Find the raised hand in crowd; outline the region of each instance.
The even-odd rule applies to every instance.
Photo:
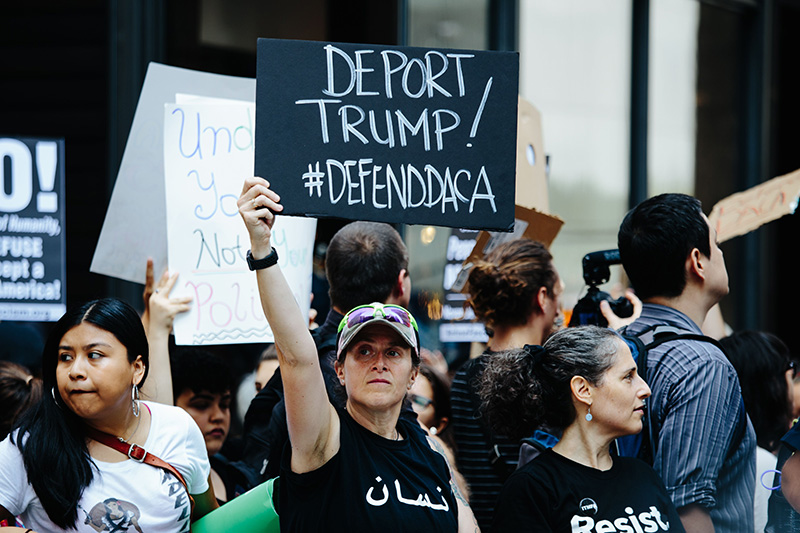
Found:
[[[178,273],[164,272],[158,282],[154,285],[153,266],[152,260],[148,259],[146,274],[147,281],[144,289],[143,298],[146,303],[146,309],[143,319],[150,347],[151,378],[142,389],[142,394],[153,401],[169,405],[173,405],[173,398],[169,352],[169,336],[172,330],[174,320],[177,315],[190,309],[192,297],[170,297],[171,292],[178,278]]]

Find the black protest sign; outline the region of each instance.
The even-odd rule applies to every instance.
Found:
[[[66,310],[65,271],[64,192],[64,139],[10,138],[0,138],[0,184],[0,297],[0,320],[39,321],[57,321]]]
[[[518,79],[518,53],[512,53],[259,39],[257,72],[255,173],[268,179],[280,195],[285,214],[445,226],[478,229],[511,230],[514,220]]]

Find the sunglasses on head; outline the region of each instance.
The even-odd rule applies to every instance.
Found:
[[[394,305],[366,304],[355,308],[348,312],[339,324],[338,331],[340,334],[345,327],[351,328],[376,318],[382,318],[386,320],[400,324],[406,327],[413,327],[414,331],[418,331],[418,327],[415,319],[405,308]]]

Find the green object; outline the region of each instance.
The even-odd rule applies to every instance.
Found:
[[[261,484],[221,506],[193,523],[191,529],[192,533],[216,533],[230,531],[235,531],[239,533],[278,533],[280,529],[279,524],[279,517],[273,502],[273,488],[279,478],[273,478]]]

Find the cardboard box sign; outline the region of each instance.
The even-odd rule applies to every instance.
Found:
[[[791,173],[772,179],[742,192],[736,193],[718,202],[713,208],[709,216],[709,220],[716,230],[718,242],[724,242],[734,237],[746,234],[769,222],[795,212],[800,194],[800,169]]]
[[[481,259],[499,245],[520,238],[526,238],[539,241],[549,248],[565,222],[557,216],[542,213],[517,205],[515,209],[515,226],[513,231],[509,233],[493,233],[481,231],[471,252],[463,264],[461,270],[452,285],[451,291],[460,292],[465,284],[470,270],[476,261]]]
[[[257,68],[255,174],[269,179],[280,196],[285,214],[510,231],[514,224],[518,71],[518,53],[259,39]]]
[[[546,167],[546,158],[541,121],[541,114],[533,104],[520,96],[518,114],[516,196],[516,205],[535,210],[541,213],[549,213],[549,200]]]

